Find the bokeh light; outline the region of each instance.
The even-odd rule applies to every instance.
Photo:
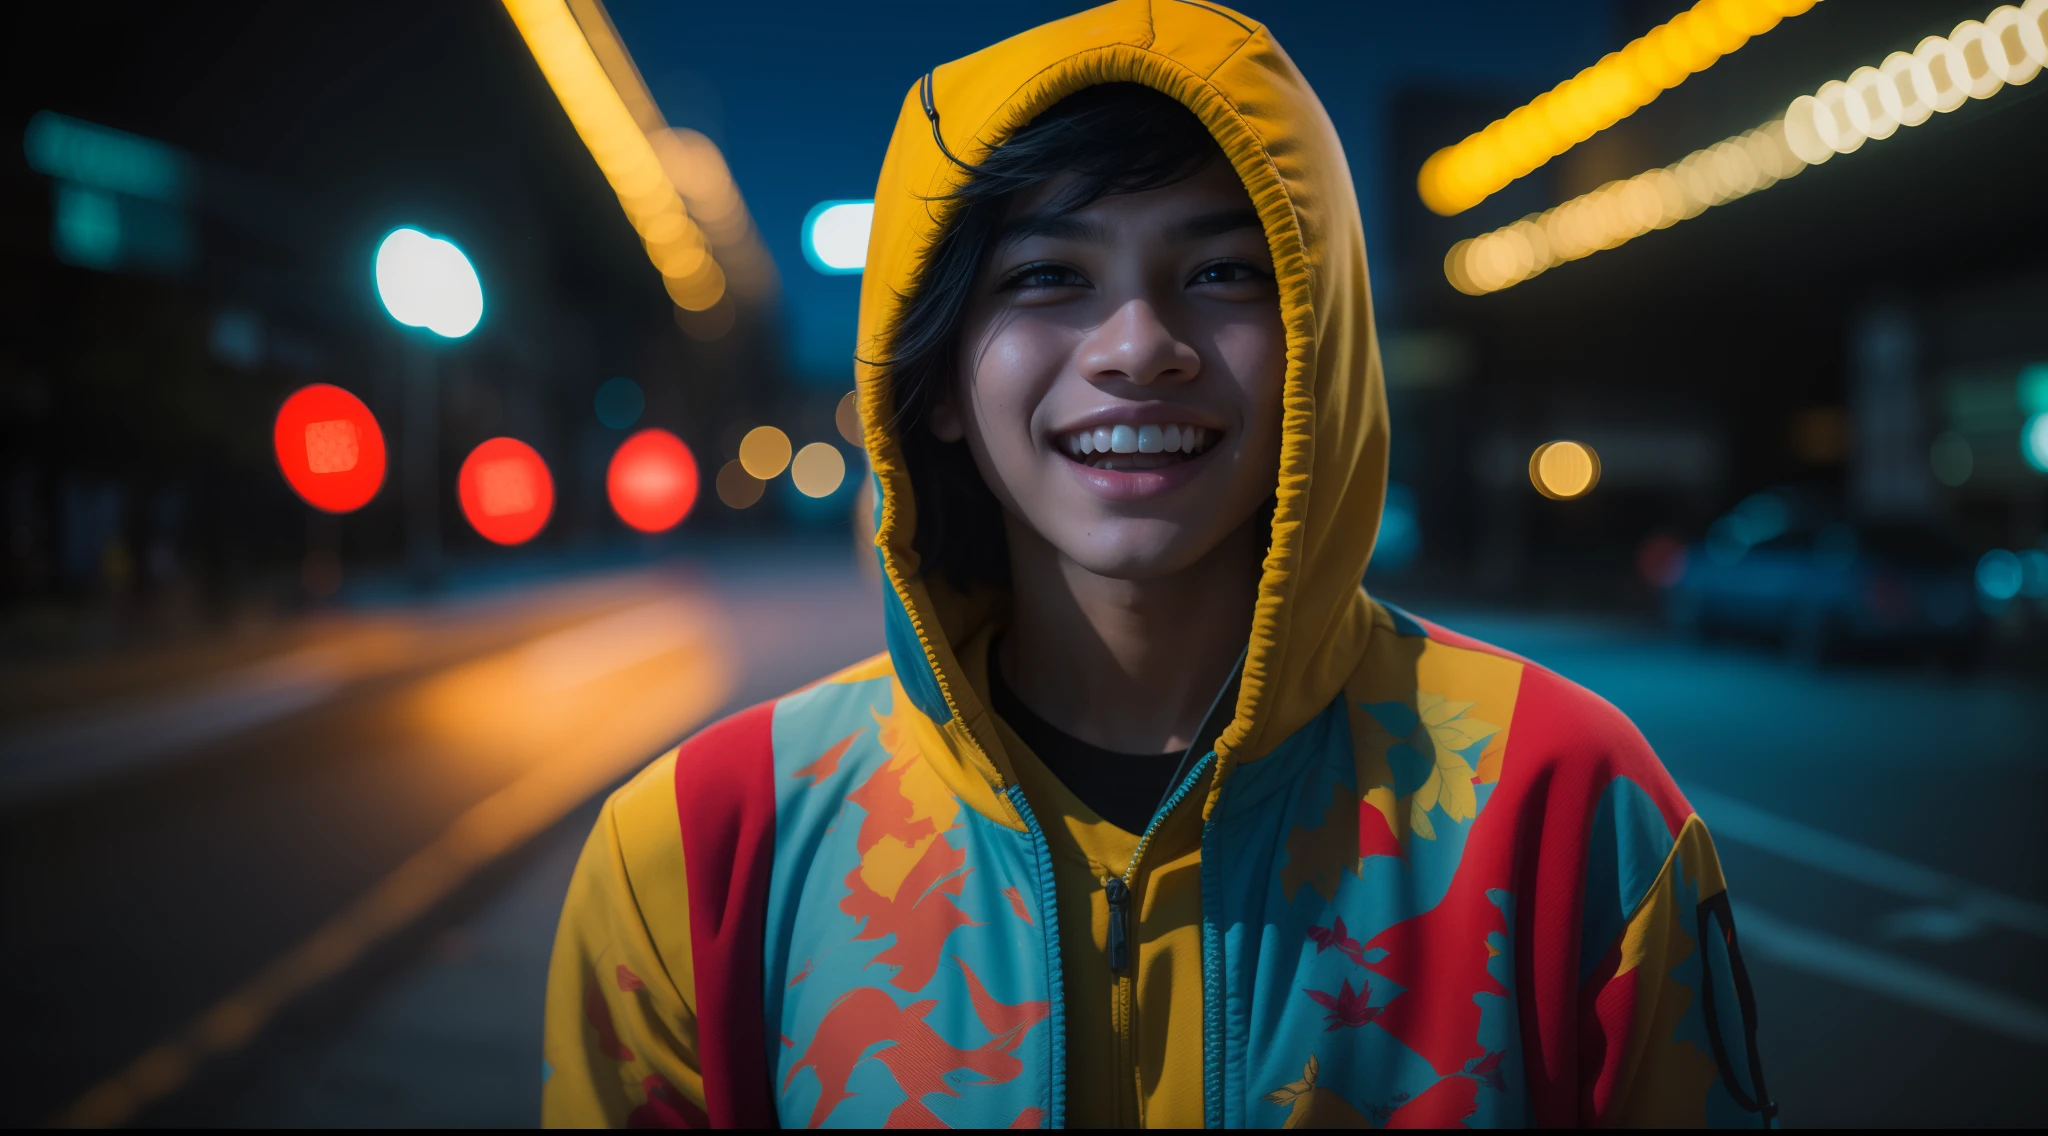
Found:
[[[2017,551],[2022,570],[2020,594],[2030,599],[2048,598],[2048,550],[2034,548]]]
[[[384,237],[375,255],[374,274],[378,296],[389,314],[402,325],[423,327],[445,338],[460,338],[470,333],[480,322],[484,303],[480,282],[472,264],[455,244],[412,228],[399,228]]]
[[[306,386],[289,397],[280,409],[274,425],[274,451],[285,478],[295,492],[310,505],[329,513],[350,513],[371,501],[383,483],[387,464],[386,446],[375,416],[361,400],[342,388],[323,383]]]
[[[728,279],[712,245],[728,247],[737,261],[765,260],[765,253],[755,254],[752,226],[728,171],[714,144],[695,132],[668,130],[644,85],[628,63],[613,75],[599,58],[588,35],[603,39],[608,54],[628,60],[607,20],[581,25],[564,0],[506,0],[507,10],[577,132],[611,186],[676,306],[691,312],[708,311],[724,297]],[[772,274],[759,270],[749,275],[765,283]]]
[[[477,446],[463,463],[458,478],[458,495],[465,517],[480,535],[499,545],[516,545],[531,539],[544,528],[552,512],[554,490],[547,464],[530,445],[509,437],[496,437]]]
[[[865,448],[860,423],[857,391],[849,391],[839,402],[835,410],[835,425],[842,438],[852,445]]]
[[[2048,61],[2048,0],[2029,0],[2024,8],[2001,7],[1983,24],[1966,20],[1946,38],[1930,36],[1910,55],[1896,51],[1878,67],[1865,67],[1794,100],[1778,118],[1691,154],[1677,163],[1607,184],[1546,211],[1454,245],[1445,257],[1445,278],[1459,290],[1476,296],[1513,286],[1561,264],[1620,244],[1761,190],[1835,156],[1854,152],[1868,140],[1884,138],[1964,103],[2031,80]]]
[[[1418,191],[1428,208],[1447,216],[1464,211],[1587,138],[1627,116],[1779,22],[1809,9],[1817,0],[1703,0],[1475,134],[1430,156],[1418,174]]]
[[[1372,555],[1371,568],[1397,572],[1412,564],[1420,553],[1422,532],[1419,521],[1419,510],[1415,495],[1407,485],[1399,482],[1389,482]]]
[[[863,272],[874,211],[874,202],[867,200],[853,201],[825,201],[814,207],[805,218],[802,227],[802,247],[806,258],[817,271],[829,275],[857,274]]]
[[[798,451],[790,465],[791,476],[797,490],[809,498],[824,498],[837,491],[846,476],[846,462],[836,446],[826,442],[813,442]]]
[[[1758,545],[1775,538],[1786,532],[1791,522],[1791,511],[1784,498],[1773,492],[1762,492],[1751,495],[1740,502],[1729,516],[1736,537],[1747,545]]]
[[[2019,594],[2024,583],[2024,569],[2018,554],[2006,549],[1994,549],[1981,556],[1976,569],[1975,580],[1979,593],[1987,600],[2000,603],[2011,600]]]
[[[763,425],[750,430],[743,439],[739,451],[739,459],[748,474],[762,481],[769,480],[780,474],[791,462],[792,444],[786,433],[775,427]]]
[[[1542,444],[1532,453],[1529,470],[1532,485],[1545,496],[1557,500],[1569,500],[1585,496],[1596,486],[1600,475],[1599,459],[1593,448],[1582,442],[1561,440]]]
[[[619,446],[612,459],[607,474],[607,493],[614,510],[626,525],[643,532],[662,532],[676,526],[691,510],[698,494],[699,476],[695,460],[687,446],[671,432],[656,428],[639,431]]]
[[[601,424],[613,429],[624,430],[636,423],[644,410],[645,400],[641,387],[631,379],[624,377],[614,377],[601,384],[594,399],[595,412]]]
[[[722,503],[733,509],[746,509],[757,503],[764,494],[767,482],[750,474],[738,459],[726,463],[720,470],[716,480],[716,491]]]
[[[2026,421],[2021,433],[2021,452],[2028,464],[2037,472],[2048,473],[2048,412],[2035,414]]]

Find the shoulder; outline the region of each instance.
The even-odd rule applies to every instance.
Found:
[[[1669,833],[1677,834],[1692,811],[1649,743],[1626,714],[1598,694],[1534,661],[1381,602],[1379,666],[1391,663],[1400,679],[1412,678],[1420,699],[1474,703],[1465,713],[1478,716],[1499,729],[1487,748],[1491,773],[1507,796],[1544,811],[1591,812],[1616,793],[1633,799],[1632,811],[1654,814]]]
[[[860,662],[783,695],[746,708],[707,725],[650,765],[619,793],[676,795],[685,785],[697,786],[706,781],[742,781],[771,774],[778,749],[789,750],[792,736],[830,728],[835,720],[860,716],[872,700],[876,683],[886,688],[895,674],[885,653]],[[669,785],[657,787],[656,769],[667,769]]]
[[[662,830],[672,845],[679,827],[692,845],[706,832],[737,838],[740,817],[751,812],[773,816],[775,768],[798,754],[814,760],[817,737],[838,736],[869,721],[869,711],[879,691],[893,684],[894,673],[886,653],[866,660],[776,698],[761,702],[709,724],[657,759],[615,794],[608,807],[622,825],[631,817]]]

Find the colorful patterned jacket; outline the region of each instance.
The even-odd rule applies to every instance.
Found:
[[[987,707],[987,647],[1004,623],[1003,597],[959,595],[916,572],[914,502],[880,382],[862,373],[862,415],[875,479],[888,653],[712,726],[655,762],[608,801],[579,863],[562,916],[548,989],[544,1120],[555,1125],[1276,1126],[1768,1124],[1770,1113],[1735,932],[1711,839],[1635,728],[1609,704],[1541,667],[1375,602],[1360,589],[1385,489],[1387,422],[1356,203],[1336,135],[1316,98],[1264,28],[1207,0],[1117,0],[938,68],[909,92],[880,179],[861,313],[863,359],[885,358],[891,316],[948,213],[943,193],[969,164],[1058,99],[1094,83],[1140,82],[1179,99],[1206,123],[1248,188],[1272,247],[1288,340],[1283,444],[1268,551],[1233,720],[1143,835],[1115,829],[1068,792]]]

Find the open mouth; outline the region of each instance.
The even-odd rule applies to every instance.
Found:
[[[1220,437],[1220,431],[1201,426],[1169,423],[1161,424],[1102,426],[1070,432],[1056,437],[1056,444],[1071,460],[1102,470],[1152,470],[1191,461],[1209,450]]]

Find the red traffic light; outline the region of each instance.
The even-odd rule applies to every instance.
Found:
[[[699,488],[699,473],[690,449],[678,438],[666,430],[656,428],[639,431],[620,445],[610,463],[607,479],[608,498],[617,514],[630,527],[649,533],[665,531],[679,523],[693,507]]]
[[[337,386],[322,383],[306,386],[289,397],[281,407],[274,426],[274,450],[282,472],[292,489],[311,506],[332,513],[352,512],[372,500],[383,483],[387,462],[385,444],[375,417],[361,400]]]
[[[550,517],[555,493],[546,463],[532,447],[516,439],[498,436],[477,446],[463,463],[458,478],[458,494],[464,515],[480,535],[497,544],[520,545],[540,532]]]

